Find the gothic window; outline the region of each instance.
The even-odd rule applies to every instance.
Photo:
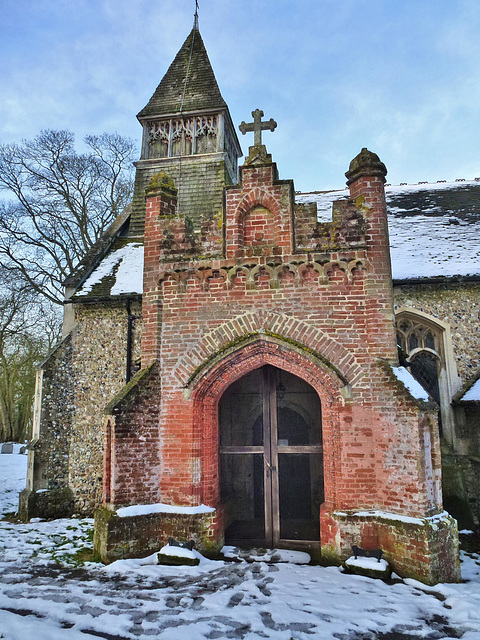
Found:
[[[456,376],[455,367],[451,345],[448,349],[449,337],[447,326],[421,312],[401,310],[396,314],[396,321],[397,343],[402,352],[405,359],[405,365],[409,367],[410,371],[440,407],[439,416],[440,435],[443,435],[444,428],[452,421],[450,403],[454,392],[453,381]]]
[[[440,405],[439,378],[439,360],[437,356],[427,351],[421,351],[412,357],[410,368],[412,374],[422,385],[436,402]]]
[[[184,153],[186,155],[193,155],[193,139],[194,135],[193,128],[193,119],[185,119],[184,122],[184,148],[185,146]]]
[[[155,121],[147,123],[145,131],[145,147],[144,152],[147,158],[157,158],[186,156],[196,154],[214,153],[217,149],[217,143],[219,123],[217,116],[203,116],[194,118],[184,117],[162,121]]]

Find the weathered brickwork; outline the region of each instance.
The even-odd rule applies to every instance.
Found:
[[[390,514],[372,513],[349,514],[339,511],[323,520],[322,540],[330,540],[330,547],[326,543],[322,550],[325,558],[331,553],[333,559],[346,559],[352,554],[351,546],[356,544],[364,548],[381,548],[384,552],[384,557],[399,575],[409,575],[428,584],[436,584],[440,581],[445,582],[457,582],[459,572],[459,560],[454,564],[449,561],[452,547],[458,550],[457,526],[455,520],[446,514],[422,519],[407,518],[395,520]],[[342,536],[337,534],[342,530]]]
[[[453,346],[453,350],[458,372],[463,382],[468,381],[480,369],[480,283],[445,283],[432,285],[405,285],[394,289],[396,309],[403,307],[411,307],[439,319],[449,325]]]
[[[218,454],[219,448],[218,401],[234,381],[265,364],[301,377],[318,393],[322,407],[325,500],[321,510],[322,548],[339,559],[352,538],[350,523],[337,520],[336,528],[326,526],[338,511],[353,516],[358,509],[403,514],[422,520],[442,512],[439,436],[434,407],[420,407],[394,376],[390,365],[397,364],[387,223],[383,184],[386,167],[365,149],[349,167],[350,200],[338,205],[331,225],[315,225],[309,236],[303,215],[304,249],[296,245],[292,181],[279,181],[275,164],[248,161],[241,170],[241,184],[227,189],[223,233],[218,242],[218,259],[187,259],[189,241],[178,205],[177,193],[170,176],[154,176],[146,192],[142,365],[143,369],[107,411],[104,502],[110,511],[126,504],[163,502],[185,506],[207,504],[215,508],[218,518],[198,536],[199,545],[222,544],[223,505],[220,494]],[[424,547],[413,540],[419,534],[377,521],[370,526],[372,537],[381,538],[403,572],[431,582],[437,574],[449,580],[458,578],[457,548],[447,540],[456,536],[452,521],[444,522],[446,542],[441,551],[443,568],[433,569],[431,534],[426,534]],[[126,526],[113,518],[99,518],[97,537],[107,557],[120,557],[124,545],[132,545],[118,531]],[[162,518],[142,535],[146,549],[167,526]],[[170,233],[172,243],[164,243]]]
[[[152,514],[119,518],[113,511],[103,508],[97,511],[95,515],[95,527],[94,552],[108,562],[127,557],[143,557],[147,554],[156,552],[162,548],[170,536],[183,540],[194,540],[197,548],[200,552],[210,554],[218,553],[222,547],[211,540],[216,521],[216,514]]]
[[[158,421],[161,398],[161,391],[157,365],[154,363],[148,367],[142,369],[111,402],[105,409],[106,417],[104,421],[105,437],[105,455],[104,490],[105,501],[120,505],[156,503],[160,500],[160,487],[158,481],[161,472],[160,451],[160,444],[158,436]],[[121,468],[121,473],[116,472]]]

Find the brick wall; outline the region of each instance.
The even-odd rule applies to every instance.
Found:
[[[293,182],[279,180],[274,163],[245,165],[241,170],[242,184],[226,189],[225,244],[217,259],[185,259],[182,214],[175,207],[168,189],[147,191],[144,314],[146,323],[142,348],[142,365],[157,363],[161,382],[161,400],[158,417],[151,409],[152,397],[159,398],[140,377],[133,400],[126,401],[120,416],[109,419],[108,443],[128,442],[129,457],[113,444],[106,474],[116,488],[106,489],[106,502],[112,507],[129,502],[158,500],[190,507],[204,502],[215,508],[222,522],[218,470],[218,403],[223,392],[239,377],[267,363],[305,379],[318,393],[322,406],[325,500],[322,510],[323,526],[335,510],[377,509],[422,518],[441,512],[439,444],[434,415],[418,404],[395,378],[389,365],[397,363],[389,250],[384,191],[384,166],[374,157],[371,174],[362,165],[364,154],[349,178],[352,200],[338,204],[330,227],[307,234],[304,215],[302,233],[307,245],[317,231],[325,240],[302,250],[295,245]],[[159,451],[159,464],[152,464],[155,483],[144,463],[141,439],[147,439],[151,451]],[[174,251],[162,242],[169,230],[176,239]],[[322,544],[329,545],[328,528],[324,526]],[[215,536],[223,535],[217,526]]]

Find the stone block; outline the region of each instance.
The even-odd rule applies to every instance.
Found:
[[[20,520],[26,522],[33,517],[47,518],[55,518],[70,517],[74,511],[74,499],[72,491],[67,487],[57,489],[32,491],[28,489],[24,489],[20,494],[19,499],[19,507],[18,516]]]
[[[385,559],[396,573],[402,577],[415,579],[431,585],[441,582],[459,582],[461,578],[458,543],[457,525],[455,520],[445,512],[426,518],[416,518],[398,514],[377,511],[363,512],[339,512],[322,516],[329,521],[329,528],[322,541],[322,555],[343,563],[351,554],[352,546],[366,539],[371,540],[375,539],[376,545],[383,550]]]
[[[198,566],[200,562],[199,558],[192,558],[180,556],[173,556],[168,554],[158,553],[157,555],[159,564],[162,564],[172,566]]]
[[[194,539],[196,548],[202,553],[209,554],[217,554],[223,546],[223,539],[216,539],[210,535],[216,513],[187,514],[175,513],[154,513],[124,517],[120,517],[112,510],[103,507],[95,512],[94,552],[100,556],[103,562],[109,563],[119,559],[135,557],[145,557],[163,548],[170,537],[175,536],[182,539]]]

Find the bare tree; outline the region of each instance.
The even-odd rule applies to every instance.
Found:
[[[30,141],[0,146],[0,188],[8,196],[0,205],[0,259],[4,268],[32,290],[54,303],[61,304],[63,300],[62,283],[89,249],[93,246],[113,220],[124,208],[131,197],[133,182],[133,160],[136,155],[134,142],[117,134],[106,134],[85,137],[87,152],[80,154],[75,151],[73,134],[67,131],[46,130]]]
[[[35,369],[51,348],[54,342],[58,339],[60,326],[58,315],[50,303],[39,302],[38,297],[26,286],[21,287],[18,283],[2,278],[3,284],[0,295],[0,441],[23,441],[30,429],[35,382]]]

